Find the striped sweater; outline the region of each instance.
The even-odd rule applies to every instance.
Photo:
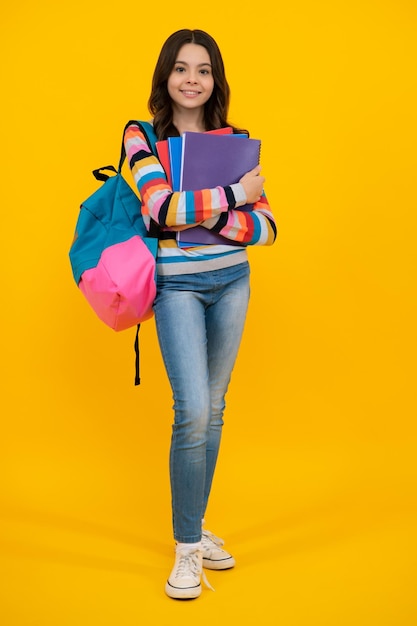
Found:
[[[167,181],[166,174],[157,157],[152,153],[142,132],[137,125],[133,124],[126,129],[124,141],[128,162],[142,202],[142,215],[148,229],[152,218],[161,228],[163,233],[181,230],[198,224],[214,231],[233,241],[233,245],[215,244],[180,248],[175,239],[163,239],[159,241],[157,261],[157,272],[162,275],[185,274],[212,270],[230,266],[243,262],[247,259],[246,245],[271,245],[276,239],[276,225],[265,194],[255,203],[252,211],[239,211],[239,207],[246,204],[246,197],[243,186],[239,183],[224,187],[194,191],[173,192]]]

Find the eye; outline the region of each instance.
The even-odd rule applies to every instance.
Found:
[[[210,71],[209,73],[209,70],[205,69],[203,69],[199,72],[204,75],[209,75]]]
[[[175,72],[176,72],[180,73],[185,71],[185,68],[181,66],[176,66],[175,68]]]

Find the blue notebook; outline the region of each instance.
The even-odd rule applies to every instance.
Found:
[[[182,160],[182,137],[178,136],[179,137],[168,137],[168,148],[171,170],[172,187],[173,191],[180,191],[181,166]]]

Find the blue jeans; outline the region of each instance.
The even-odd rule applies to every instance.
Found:
[[[207,505],[220,444],[226,393],[242,336],[249,298],[249,266],[246,262],[232,267],[193,274],[170,276],[158,276],[158,291],[154,307],[157,331],[163,358],[172,389],[175,411],[170,453],[170,473],[174,538],[178,542],[191,543],[201,540],[201,524]]]

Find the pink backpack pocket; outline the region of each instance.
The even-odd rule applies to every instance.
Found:
[[[89,303],[101,320],[114,330],[121,331],[136,325],[152,317],[153,313],[152,307],[156,294],[155,272],[156,265],[154,257],[139,235],[135,236],[126,241],[112,245],[104,250],[96,267],[84,271],[80,279],[79,287]]]

